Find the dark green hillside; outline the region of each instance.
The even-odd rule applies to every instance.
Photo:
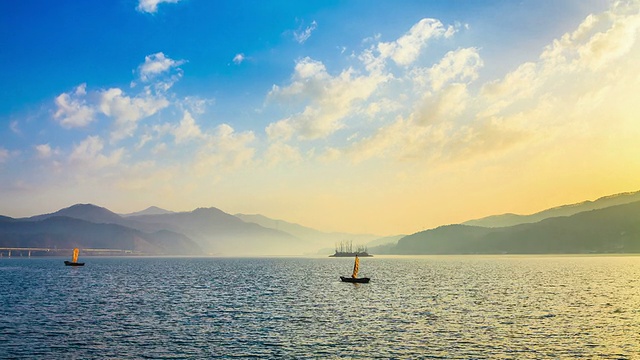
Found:
[[[468,249],[475,247],[474,243],[478,241],[492,231],[491,229],[457,224],[444,226],[407,236],[399,240],[397,245],[388,251],[392,254],[447,254],[468,253]]]
[[[515,254],[574,253],[640,253],[640,202],[627,204],[579,213],[572,216],[551,218],[535,223],[499,228],[487,228],[462,225],[451,225],[421,232],[405,237],[399,241],[397,246],[387,251],[392,254],[490,254],[511,253]]]

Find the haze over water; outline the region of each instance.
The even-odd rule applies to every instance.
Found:
[[[573,358],[634,359],[640,352],[640,256],[426,256],[422,257],[380,257],[360,259],[360,275],[372,277],[371,283],[356,285],[339,282],[339,275],[349,275],[354,260],[330,258],[88,258],[85,268],[68,268],[57,258],[0,258],[0,358],[212,358],[216,357],[301,358],[345,358],[542,359]]]

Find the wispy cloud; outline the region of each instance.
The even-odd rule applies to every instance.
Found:
[[[190,75],[189,85],[199,81],[183,64],[187,61],[174,59],[157,51],[131,64],[133,84],[91,88],[84,83],[50,100],[40,132],[27,118],[14,116],[4,133],[21,140],[31,136],[22,155],[9,142],[0,147],[0,165],[33,164],[28,177],[3,171],[3,183],[16,183],[21,180],[37,189],[32,173],[46,168],[54,179],[58,175],[57,188],[84,188],[84,195],[94,188],[81,182],[98,178],[111,194],[144,189],[152,201],[160,195],[175,194],[188,207],[194,204],[193,193],[199,201],[213,182],[232,197],[251,191],[269,193],[285,172],[298,182],[322,186],[319,176],[304,177],[314,170],[340,184],[331,189],[321,189],[333,200],[336,192],[359,188],[369,180],[372,187],[391,189],[384,196],[400,195],[399,203],[407,204],[426,193],[422,189],[444,183],[436,178],[458,179],[479,170],[491,175],[484,180],[488,187],[498,179],[512,176],[526,182],[518,170],[507,173],[516,164],[541,174],[560,168],[558,158],[566,158],[566,165],[581,157],[592,168],[624,163],[621,149],[636,148],[640,132],[637,123],[640,70],[636,63],[640,55],[640,19],[637,2],[617,2],[607,11],[590,15],[579,26],[549,41],[547,46],[526,53],[525,60],[503,69],[490,61],[504,54],[488,54],[476,27],[427,19],[405,24],[393,37],[383,33],[348,44],[348,52],[333,45],[303,53],[297,43],[311,45],[310,37],[319,27],[315,21],[283,36],[295,39],[284,44],[297,52],[294,59],[278,58],[278,64],[290,65],[289,76],[281,77],[279,70],[267,74],[278,79],[268,91],[246,88],[247,104],[263,101],[259,114],[243,107],[245,98],[219,85],[200,81],[202,93],[190,94],[189,86],[173,87],[176,82]],[[243,53],[231,52],[221,66],[244,65],[249,58]],[[161,1],[139,2],[140,12],[156,12]],[[293,182],[276,185],[283,189],[310,193],[311,185],[301,189]],[[480,176],[462,185],[475,186],[483,181]],[[370,195],[349,202],[366,204]],[[627,156],[627,162],[637,164],[635,157]],[[220,94],[216,104],[211,94]],[[569,150],[578,156],[565,156]],[[407,183],[392,183],[401,178]]]
[[[14,133],[20,135],[21,133],[19,126],[18,121],[14,120],[13,122],[12,120],[9,126],[10,130]]]
[[[171,131],[175,137],[175,142],[178,144],[182,143],[190,139],[200,139],[205,138],[200,128],[196,123],[195,120],[189,112],[185,111],[182,119],[178,125]]]
[[[181,0],[139,0],[138,5],[136,9],[141,12],[152,13],[156,13],[158,9],[158,5],[162,3],[177,3]]]
[[[283,88],[275,86],[268,95],[272,99],[296,99],[307,104],[301,112],[296,113],[269,126],[267,131],[270,135],[297,134],[299,138],[311,140],[325,137],[344,127],[343,120],[354,112],[356,103],[367,100],[380,84],[387,80],[387,76],[375,73],[364,75],[359,75],[352,69],[346,69],[334,77],[329,74],[321,62],[306,57],[297,62],[291,84]]]
[[[433,19],[422,19],[417,23],[404,35],[395,41],[391,42],[379,42],[376,49],[379,53],[382,59],[390,58],[399,65],[408,65],[414,62],[420,53],[423,47],[425,47],[429,40],[433,38],[447,37],[451,37],[456,31],[453,26],[445,27],[439,20]]]
[[[616,95],[633,88],[634,74],[621,83],[621,76],[632,67],[628,60],[640,51],[637,40],[640,27],[640,15],[621,5],[614,5],[610,11],[588,16],[576,31],[565,34],[545,48],[537,61],[526,62],[497,80],[477,83],[485,62],[478,47],[469,47],[448,51],[431,63],[418,61],[429,42],[455,36],[460,25],[446,26],[436,19],[422,19],[406,33],[394,41],[381,41],[381,35],[371,40],[373,44],[358,56],[364,69],[348,68],[332,76],[322,62],[307,57],[297,61],[290,83],[283,86],[274,85],[268,96],[271,102],[286,104],[287,109],[296,109],[264,128],[271,144],[264,156],[272,163],[278,163],[273,159],[311,155],[337,161],[347,155],[352,161],[360,162],[368,159],[435,163],[466,162],[493,156],[505,156],[515,149],[522,149],[550,142],[550,134],[559,141],[566,141],[561,134],[576,133],[596,137],[601,129],[593,115],[584,111],[586,103],[592,109],[604,106],[602,99],[608,96],[621,100],[629,97]],[[294,143],[301,140],[327,139],[340,131],[348,142],[332,144],[330,157],[321,151],[301,153]],[[364,114],[373,120],[362,130]],[[401,67],[387,67],[386,60],[391,60]],[[386,104],[383,113],[379,104]]]
[[[238,65],[242,63],[245,59],[245,55],[243,53],[239,53],[235,55],[233,59],[233,62]]]
[[[303,29],[302,27],[294,32],[293,34],[294,38],[298,43],[303,44],[310,38],[313,31],[317,29],[317,23],[314,19],[311,24]]]
[[[195,159],[194,168],[195,173],[200,176],[213,175],[217,173],[226,172],[238,169],[251,163],[255,154],[255,149],[251,144],[255,139],[255,134],[250,131],[237,133],[229,124],[221,124],[216,127],[214,132],[207,135],[207,141],[198,151]]]
[[[78,167],[86,170],[103,168],[109,166],[114,166],[120,163],[124,153],[124,148],[118,148],[107,155],[103,154],[104,144],[103,140],[98,136],[89,136],[78,144],[74,146],[69,158],[70,163],[78,166]]]
[[[155,95],[147,91],[134,97],[128,97],[120,88],[111,88],[100,93],[99,110],[105,115],[114,119],[114,129],[111,135],[111,140],[116,141],[131,136],[136,129],[138,121],[150,116],[169,106],[169,101],[161,96]]]
[[[40,144],[35,146],[36,153],[38,158],[45,159],[51,157],[53,152],[51,147],[48,143],[46,144]]]

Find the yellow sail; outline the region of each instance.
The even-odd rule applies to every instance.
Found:
[[[359,259],[357,255],[355,257],[354,269],[353,270],[352,278],[356,278],[358,273],[359,267]]]
[[[78,248],[74,248],[73,251],[72,262],[75,263],[77,262],[79,253],[79,249]]]

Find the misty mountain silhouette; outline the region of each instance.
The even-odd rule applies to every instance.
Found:
[[[398,237],[379,238],[375,236],[323,232],[281,220],[273,220],[260,215],[231,215],[216,208],[200,208],[190,212],[172,212],[154,207],[123,217],[105,208],[90,204],[77,204],[52,213],[17,219],[0,215],[0,247],[92,248],[132,250],[151,255],[197,255],[208,254],[234,256],[295,255],[317,251],[324,244],[369,237],[369,244],[385,244],[368,248],[371,254],[499,254],[503,253],[524,254],[565,253],[640,253],[640,201],[630,201],[640,196],[640,192],[608,196],[595,201],[558,207],[527,216],[517,216],[519,221],[527,221],[513,226],[492,227],[463,224],[442,226],[403,237],[395,243]],[[495,225],[498,216],[473,221]]]
[[[125,221],[118,215],[105,208],[90,204],[76,204],[69,207],[61,209],[53,213],[34,216],[26,219],[25,220],[35,221],[42,220],[52,217],[58,216],[84,220],[90,222],[96,223],[117,224],[121,224]]]
[[[68,247],[117,249],[142,251],[148,254],[200,255],[204,254],[237,255],[301,254],[304,246],[298,239],[286,233],[245,222],[216,208],[200,208],[191,212],[177,213],[170,212],[154,215],[142,215],[123,217],[105,208],[90,204],[77,204],[52,213],[19,219],[4,217],[0,219],[0,247]]]
[[[308,246],[304,242],[288,233],[263,227],[257,224],[245,222],[234,216],[212,207],[210,208],[199,208],[191,212],[183,212],[166,214],[134,216],[127,218],[137,222],[146,223],[165,224],[197,241],[207,253],[226,255],[290,255],[301,254]]]
[[[267,228],[283,231],[303,240],[313,246],[319,253],[326,254],[332,254],[336,243],[343,241],[351,241],[355,244],[367,245],[373,242],[377,245],[384,243],[395,242],[391,239],[381,240],[379,236],[370,234],[359,234],[332,232],[324,232],[308,227],[282,220],[272,219],[262,215],[256,214],[249,215],[247,214],[235,214],[235,216],[248,223],[254,223]]]
[[[127,217],[145,215],[156,215],[173,213],[173,211],[166,210],[158,207],[156,206],[151,206],[141,211],[131,213],[127,214],[121,214],[122,217]]]
[[[48,216],[41,220],[25,220],[5,222],[0,222],[0,246],[7,247],[69,248],[78,247],[83,248],[128,250],[150,254],[167,254],[180,255],[200,253],[201,249],[195,242],[183,235],[164,230],[152,233],[146,233],[113,223],[95,223],[80,219],[63,216]]]

